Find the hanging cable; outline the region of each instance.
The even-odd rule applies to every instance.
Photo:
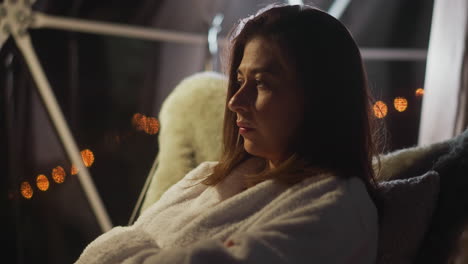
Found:
[[[293,5],[302,5],[304,4],[302,0],[288,0],[288,2],[287,0],[288,4]]]
[[[222,28],[221,27],[222,22],[224,18],[224,14],[219,13],[214,16],[214,17],[210,28],[208,32],[208,45],[212,63],[212,68],[215,72],[218,68],[218,58],[219,48],[218,39],[218,35]]]
[[[351,0],[335,0],[331,6],[328,11],[329,14],[333,16],[337,19],[340,19],[344,12],[348,6],[350,4]]]

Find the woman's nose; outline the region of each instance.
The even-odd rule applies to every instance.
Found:
[[[249,102],[251,99],[246,89],[248,87],[243,86],[232,96],[228,104],[228,107],[231,111],[239,113],[248,111]]]

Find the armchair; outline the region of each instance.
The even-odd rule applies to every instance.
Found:
[[[416,146],[395,151],[381,155],[381,170],[377,179],[382,190],[383,204],[379,234],[378,263],[449,263],[457,253],[460,236],[468,219],[468,158],[468,129],[465,132],[449,140],[425,146]],[[161,129],[159,136],[160,151],[156,160],[158,165],[149,177],[151,181],[148,190],[143,190],[144,200],[140,212],[158,200],[164,191],[179,180],[189,171],[204,161],[218,160],[221,149],[222,120],[223,118],[226,92],[226,80],[222,74],[211,72],[201,72],[184,79],[173,91],[163,104],[160,114]]]

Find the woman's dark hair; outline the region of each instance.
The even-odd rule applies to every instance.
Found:
[[[316,8],[304,5],[273,5],[261,10],[255,15],[240,21],[232,31],[228,74],[229,78],[223,132],[223,151],[220,160],[213,173],[203,183],[213,185],[221,181],[236,166],[251,156],[243,148],[243,138],[239,136],[235,113],[227,109],[227,103],[236,92],[237,71],[242,59],[246,43],[254,37],[261,37],[279,47],[295,73],[298,85],[304,90],[305,102],[304,122],[293,140],[295,154],[276,169],[268,171],[264,170],[251,177],[252,184],[271,178],[284,182],[293,183],[314,175],[305,171],[331,172],[342,178],[359,177],[365,182],[372,197],[376,189],[375,174],[372,157],[377,157],[377,149],[373,138],[374,132],[372,109],[372,101],[360,52],[350,33],[343,24],[329,14]]]

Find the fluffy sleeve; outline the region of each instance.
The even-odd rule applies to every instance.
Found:
[[[151,252],[151,254],[156,254],[159,250],[159,248],[152,238],[142,230],[131,227],[118,227],[114,227],[114,228],[100,236],[86,247],[79,258],[75,263],[79,264],[98,263],[122,263],[131,256],[136,255],[141,255],[142,252]]]
[[[134,229],[123,229],[108,239],[97,240],[93,242],[97,248],[92,250],[86,250],[77,263],[120,263],[135,264],[139,263],[180,264],[230,263],[234,264],[249,263],[374,263],[376,254],[377,232],[375,207],[367,196],[350,197],[337,191],[320,195],[313,203],[294,199],[275,209],[277,217],[270,219],[257,219],[260,223],[253,223],[254,227],[246,230],[240,230],[225,241],[213,239],[202,240],[186,247],[178,248],[161,249],[142,232]],[[114,244],[110,247],[102,246],[105,244]]]

